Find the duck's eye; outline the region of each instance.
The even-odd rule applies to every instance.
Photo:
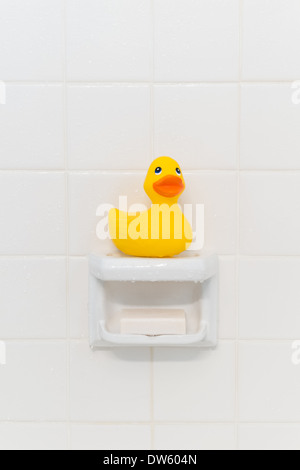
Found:
[[[160,173],[161,175],[162,169],[161,167],[157,167],[155,170],[155,174],[159,175]]]
[[[178,168],[176,168],[176,171],[178,175],[181,175],[181,170]]]

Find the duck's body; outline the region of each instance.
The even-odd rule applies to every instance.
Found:
[[[158,218],[157,209],[152,206],[149,210],[133,216],[115,209],[111,210],[109,214],[109,221],[110,233],[115,245],[121,251],[126,254],[131,256],[148,257],[171,257],[177,255],[186,250],[191,243],[193,236],[191,226],[181,211],[180,206],[176,205],[169,210],[170,216],[168,216],[168,209],[157,206],[162,215]],[[137,239],[135,233],[140,235]],[[113,234],[118,234],[114,239]],[[162,221],[165,217],[165,222]]]
[[[186,250],[191,243],[193,236],[192,229],[177,203],[179,197],[185,188],[185,184],[178,165],[174,160],[168,157],[161,157],[153,162],[148,172],[144,186],[146,192],[149,196],[153,204],[149,210],[136,214],[129,214],[113,208],[109,213],[109,229],[111,238],[118,249],[128,255],[142,257],[171,257],[177,255]]]

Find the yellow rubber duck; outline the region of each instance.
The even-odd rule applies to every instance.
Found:
[[[179,254],[187,249],[191,243],[193,238],[192,228],[179,207],[178,200],[185,188],[185,182],[179,164],[170,157],[160,157],[151,164],[144,183],[144,189],[152,202],[151,209],[140,213],[132,214],[113,209],[109,213],[109,228],[110,236],[117,248],[127,255],[141,257],[171,257]]]

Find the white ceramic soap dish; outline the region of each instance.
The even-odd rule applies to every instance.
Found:
[[[218,305],[218,260],[216,255],[201,255],[188,252],[174,258],[141,258],[127,257],[121,254],[106,256],[91,255],[89,261],[90,274],[89,303],[90,344],[93,349],[123,346],[139,346],[214,347],[217,343]]]

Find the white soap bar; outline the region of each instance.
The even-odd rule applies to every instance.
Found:
[[[145,335],[149,336],[168,335],[182,335],[186,334],[186,315],[184,310],[178,309],[123,309],[121,317],[121,334],[128,335]]]

